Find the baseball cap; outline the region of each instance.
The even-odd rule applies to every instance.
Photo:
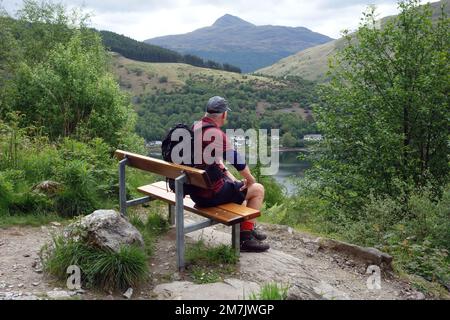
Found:
[[[208,113],[223,113],[227,111],[232,111],[230,110],[228,101],[222,97],[218,96],[217,96],[210,98],[207,104],[206,111]]]

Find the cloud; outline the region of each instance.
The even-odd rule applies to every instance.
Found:
[[[381,16],[391,15],[397,13],[397,1],[381,0],[263,0],[167,0],[163,1],[157,0],[61,0],[69,7],[83,7],[85,11],[93,13],[92,23],[95,28],[110,30],[141,40],[164,35],[186,33],[213,24],[218,18],[227,13],[232,14],[257,25],[268,25],[302,26],[335,38],[340,36],[340,31],[346,28],[353,29],[357,27],[361,14],[370,3],[377,5]],[[10,12],[16,10],[21,4],[21,0],[5,0],[2,5]]]

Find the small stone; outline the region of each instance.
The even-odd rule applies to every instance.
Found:
[[[124,293],[123,292],[123,296],[128,299],[132,299],[131,298],[133,294],[133,290],[134,289],[130,288]]]
[[[288,227],[288,232],[289,234],[293,234],[293,229],[290,227]]]
[[[18,284],[18,288],[22,288],[24,285],[25,284],[22,283]]]
[[[22,256],[26,258],[30,257],[30,254],[25,254]]]
[[[86,292],[86,291],[82,289],[79,289],[74,292],[77,294],[85,294]]]
[[[40,274],[41,272],[42,274],[43,270],[39,268],[38,269],[34,269],[35,272]]]
[[[73,294],[69,292],[66,291],[54,290],[52,291],[47,292],[47,296],[52,299],[65,299],[70,298]]]
[[[421,292],[417,292],[415,293],[410,297],[414,300],[424,300],[426,299],[425,295]]]
[[[41,283],[39,282],[33,282],[32,284],[33,286],[37,286]]]
[[[180,281],[181,279],[181,277],[179,273],[177,272],[173,274],[171,278],[172,278],[172,281]]]
[[[61,227],[61,223],[57,222],[51,222],[50,224],[53,226],[59,227],[60,225]]]

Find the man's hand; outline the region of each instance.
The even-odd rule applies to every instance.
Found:
[[[241,181],[243,184],[243,185],[240,189],[240,191],[243,191],[247,189],[252,185],[257,182],[256,181],[253,177],[252,179],[248,180],[249,179],[244,179]]]
[[[256,183],[256,180],[251,173],[248,166],[246,166],[246,167],[242,172],[241,170],[240,175],[244,178],[242,181],[244,184],[240,191],[242,191],[248,188],[255,183]]]
[[[243,185],[240,189],[240,191],[244,191],[244,190],[248,189],[248,184],[247,179],[243,179],[241,182],[243,183]]]

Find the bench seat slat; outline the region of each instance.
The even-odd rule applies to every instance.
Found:
[[[184,198],[184,209],[191,212],[198,214],[205,217],[224,224],[230,226],[240,222],[245,221],[243,217],[227,211],[222,209],[214,208],[200,209],[195,207],[195,203],[189,198]],[[155,198],[168,202],[174,205],[175,203],[175,194],[171,192],[169,193],[162,189],[151,185],[140,187],[139,186],[138,191],[148,195]]]
[[[253,219],[260,216],[260,212],[257,210],[249,208],[236,204],[227,204],[209,208],[198,208],[189,196],[184,199],[184,209],[229,226],[248,220]],[[150,196],[170,203],[175,205],[175,195],[172,191],[167,192],[164,180],[150,185],[139,187],[137,191]]]
[[[217,207],[241,216],[246,217],[251,216],[251,218],[246,218],[249,219],[253,219],[260,216],[260,212],[261,211],[241,205],[233,203],[226,203],[228,204],[224,204],[217,206]],[[165,181],[160,181],[153,184],[152,185],[160,188],[166,191],[172,192],[171,191],[168,187]]]

